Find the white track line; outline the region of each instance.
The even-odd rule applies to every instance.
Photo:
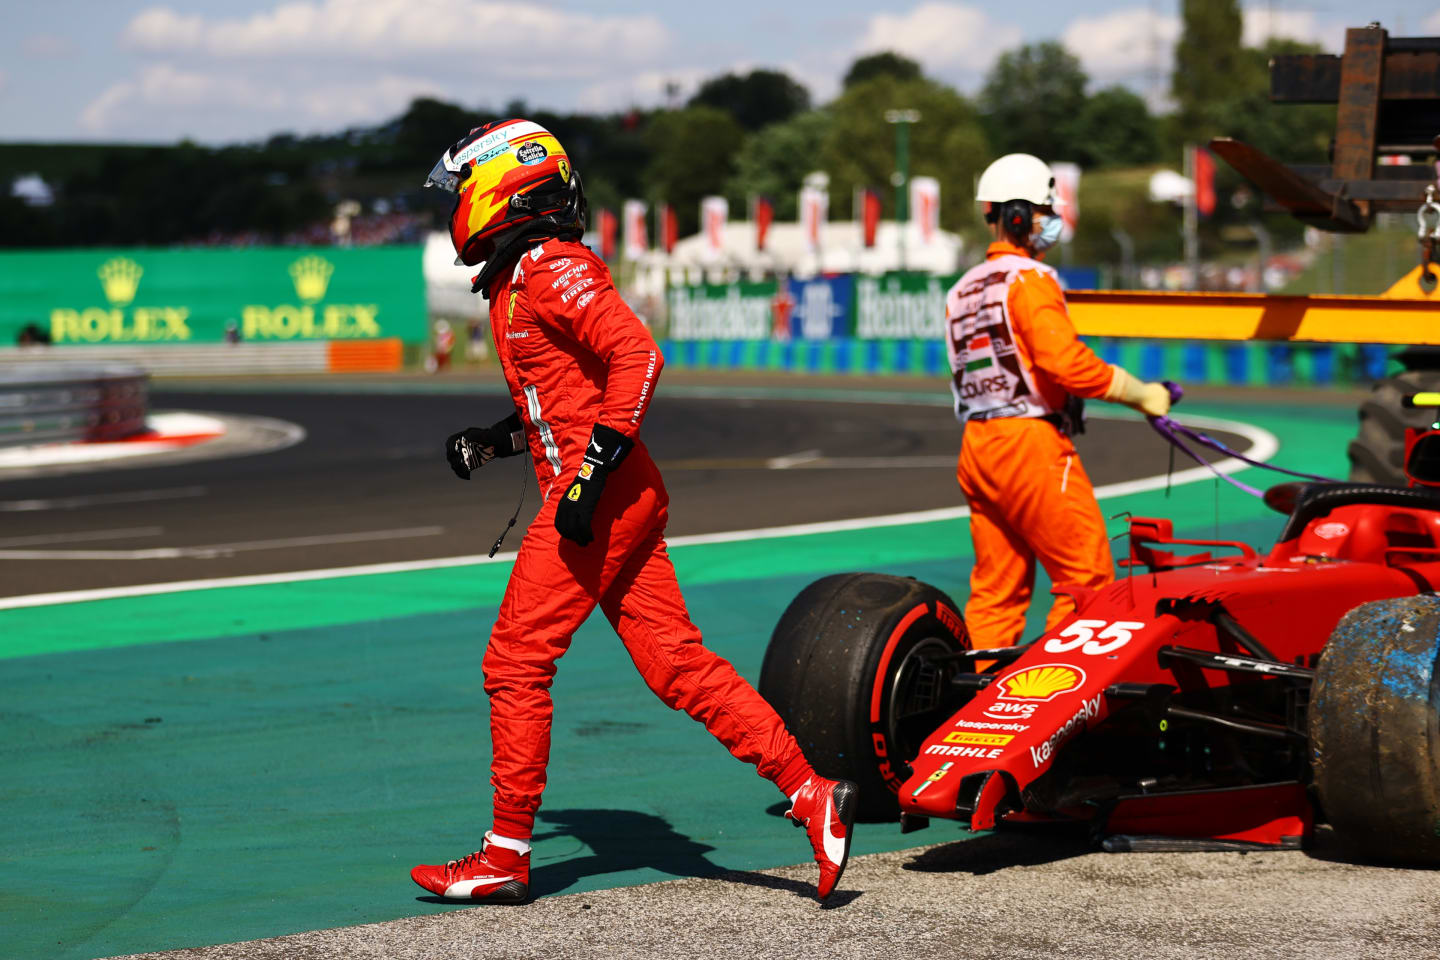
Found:
[[[938,469],[956,466],[958,450],[956,454],[934,455],[921,455],[905,457],[821,457],[810,461],[786,465],[786,469],[808,470],[891,469]]]
[[[215,544],[189,547],[168,547],[131,550],[78,550],[72,551],[8,550],[0,549],[0,560],[142,560],[186,558],[211,559],[228,556],[245,551],[400,539],[439,535],[446,529],[440,526],[422,527]],[[77,535],[67,535],[74,539],[92,539]],[[0,546],[8,545],[0,540]]]
[[[0,539],[0,547],[18,547],[132,538],[136,537],[157,536],[164,532],[164,528],[157,526],[123,528],[60,534],[26,536]]]
[[[206,579],[0,598],[0,610],[232,587],[274,584],[512,562],[516,552],[506,552],[490,558],[483,554],[283,573]],[[818,534],[898,526],[962,518],[969,515],[969,507],[957,507],[873,517],[668,538],[669,547],[676,547]],[[1175,418],[1188,426],[1221,430],[1245,437],[1251,443],[1246,455],[1264,463],[1279,450],[1279,439],[1265,429],[1238,421],[1196,416]],[[1096,487],[1097,500],[1203,481],[1213,475],[1207,469],[1198,466],[1168,476],[1160,475]],[[1247,468],[1247,464],[1232,458],[1217,462],[1215,468],[1229,475]]]
[[[0,512],[27,512],[77,509],[91,506],[200,497],[207,494],[207,488],[202,486],[192,486],[177,488],[148,490],[45,499],[34,499],[7,501],[0,501]]]
[[[783,470],[805,465],[821,459],[823,455],[821,450],[813,449],[779,457],[771,458],[766,461],[767,468],[774,470]]]

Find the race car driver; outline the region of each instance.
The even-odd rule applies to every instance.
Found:
[[[530,841],[546,778],[552,719],[551,681],[575,631],[599,604],[649,687],[672,709],[684,710],[791,799],[790,819],[806,827],[820,870],[818,897],[829,896],[846,865],[856,804],[856,785],[817,776],[771,706],[722,658],[705,647],[688,615],[664,541],[668,496],[655,464],[638,435],[664,361],[651,334],[615,291],[605,264],[580,242],[587,210],[580,178],[558,140],[540,125],[517,118],[476,128],[446,151],[425,184],[456,193],[450,233],[461,263],[481,266],[472,288],[488,298],[493,339],[515,410],[492,427],[467,429],[446,440],[447,460],[463,480],[491,458],[531,454],[544,502],[519,548],[482,664],[491,713],[493,821],[480,850],[445,864],[415,866],[412,879],[441,897],[500,903],[524,902],[529,896]]]
[[[983,262],[965,273],[947,293],[947,338],[956,416],[965,427],[956,473],[971,510],[971,532],[975,556],[965,617],[976,648],[1007,646],[1019,641],[1033,589],[1037,556],[1056,587],[1100,588],[1113,580],[1113,562],[1100,509],[1071,437],[1083,427],[1079,397],[1119,402],[1150,415],[1165,415],[1170,405],[1169,391],[1162,384],[1141,382],[1119,366],[1107,365],[1077,338],[1054,270],[1038,262],[1059,238],[1062,229],[1054,178],[1046,163],[1026,153],[998,158],[981,174],[976,195],[994,238]],[[1059,592],[1047,616],[1047,630],[1074,610],[1074,600]]]

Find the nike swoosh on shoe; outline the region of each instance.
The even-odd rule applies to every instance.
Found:
[[[443,896],[450,898],[467,898],[472,896],[474,890],[478,887],[498,884],[516,879],[515,875],[502,875],[459,881],[447,887]]]
[[[833,797],[827,798],[822,837],[825,854],[830,861],[837,865],[843,863],[846,857],[846,842],[844,837],[837,837],[833,835],[831,828],[834,810]]]

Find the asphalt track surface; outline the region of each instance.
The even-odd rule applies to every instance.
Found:
[[[372,847],[381,825],[328,813],[327,846],[287,850],[287,812],[324,784],[303,768],[224,809],[139,806],[165,793],[146,777],[227,781],[247,758],[225,752],[277,719],[239,710],[218,741],[200,723],[235,693],[273,710],[275,690],[256,687],[249,650],[263,649],[302,684],[308,655],[343,678],[344,658],[371,664],[387,684],[409,690],[405,672],[473,673],[476,660],[433,664],[373,645],[384,627],[256,633],[263,610],[234,626],[156,628],[157,618],[203,615],[174,605],[134,628],[116,618],[108,629],[150,632],[135,648],[79,650],[0,661],[0,722],[13,781],[0,788],[10,830],[0,860],[1,957],[93,957],[105,943],[139,949],[217,943],[238,929],[247,941],[172,951],[170,957],[923,957],[1440,957],[1440,891],[1434,872],[1344,863],[1323,831],[1306,853],[1105,855],[1064,831],[1005,832],[970,838],[948,823],[902,839],[890,828],[863,825],[842,887],[823,909],[812,901],[813,865],[798,838],[787,828],[754,851],[728,822],[707,830],[705,816],[772,800],[727,758],[689,760],[694,774],[660,804],[663,818],[621,809],[600,791],[643,794],[653,785],[621,770],[583,795],[557,783],[549,849],[589,846],[589,856],[537,860],[537,901],[520,909],[449,907],[401,892],[383,924],[345,918],[347,893],[359,899],[364,878],[338,867],[348,846]],[[488,385],[457,394],[320,394],[273,384],[262,390],[157,390],[156,406],[277,417],[305,427],[305,444],[259,456],[0,482],[0,503],[51,503],[0,512],[2,550],[204,548],[182,558],[0,560],[0,594],[22,594],[483,553],[508,516],[521,479],[512,462],[468,485],[453,479],[435,450],[446,432],[506,412]],[[672,494],[672,536],[956,506],[953,426],[943,405],[869,402],[776,397],[767,384],[662,390],[645,432]],[[734,632],[756,632],[823,561],[812,555],[769,571],[763,544],[739,575],[675,554],[698,623],[739,615]],[[1276,410],[1236,401],[1206,411],[1290,428],[1279,459],[1300,468],[1334,472],[1351,415],[1302,403]],[[1116,506],[1177,517],[1177,531],[1265,538],[1277,522],[1209,484],[1167,499],[1139,493]],[[1081,448],[1097,486],[1165,471],[1167,456],[1137,422],[1096,421]],[[935,546],[935,525],[920,525],[909,541],[903,527],[874,548],[875,568],[913,571],[957,593],[964,585],[963,544]],[[0,612],[0,644],[49,619],[53,636],[104,633],[125,601]],[[381,728],[352,744],[342,723],[296,732],[317,740],[295,756],[262,739],[280,768],[302,755],[323,769],[329,754],[384,750],[397,722],[374,704],[358,703]],[[385,770],[373,790],[350,783],[344,805],[394,818],[408,858],[436,809],[396,795]],[[446,752],[446,725],[465,713],[425,717],[425,704],[393,756]],[[633,683],[583,739],[596,758],[604,737],[624,739]],[[601,686],[624,658],[591,667],[577,648],[562,666],[561,684]],[[483,633],[484,606],[454,610],[452,629]],[[454,806],[442,835],[473,835],[472,811]],[[843,553],[875,533],[810,538]],[[279,864],[294,885],[245,889]],[[448,612],[394,621],[440,633]],[[751,677],[758,647],[725,648]],[[689,721],[643,731],[662,746]],[[30,794],[58,806],[49,816],[22,805]],[[329,709],[325,691],[286,692]],[[115,723],[116,704],[129,703],[136,722]],[[648,701],[634,708],[650,720],[667,713]],[[479,567],[499,587],[504,569]],[[251,588],[257,607],[276,592]],[[222,838],[197,852],[195,837]],[[860,458],[895,460],[883,470]],[[716,644],[739,643],[719,629]]]
[[[160,466],[133,465],[78,473],[0,481],[0,597],[484,553],[504,528],[527,485],[522,516],[505,544],[511,550],[540,503],[529,471],[519,458],[493,462],[466,483],[451,475],[441,445],[455,429],[502,420],[510,407],[494,383],[477,384],[478,393],[364,395],[302,392],[281,382],[252,392],[188,392],[167,386],[153,391],[153,408],[276,418],[304,428],[306,441],[275,453],[210,460],[201,449]],[[933,406],[897,403],[782,400],[760,387],[720,398],[660,392],[645,425],[644,438],[661,469],[672,499],[669,535],[678,536],[952,507],[963,502],[953,475],[959,435],[941,384],[934,385]],[[1096,420],[1078,446],[1096,485],[1165,471],[1168,456],[1138,421]],[[154,555],[165,548],[181,556]]]

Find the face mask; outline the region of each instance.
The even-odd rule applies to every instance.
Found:
[[[1053,247],[1060,240],[1064,223],[1063,218],[1057,215],[1042,216],[1040,232],[1032,237],[1032,248],[1037,252],[1043,252]]]

